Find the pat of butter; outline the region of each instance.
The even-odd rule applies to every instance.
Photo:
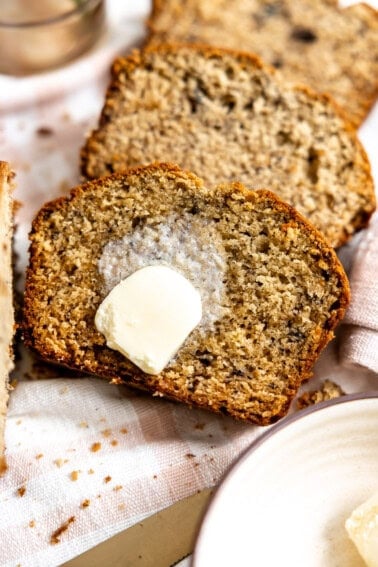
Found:
[[[98,308],[95,318],[96,329],[105,336],[108,346],[120,352],[142,370],[147,373],[156,375],[160,373],[201,319],[202,309],[200,294],[185,277],[171,268],[161,265],[155,265],[140,269],[114,287]]]
[[[361,556],[368,567],[378,567],[378,492],[355,509],[347,520],[345,526],[349,536],[356,546]]]

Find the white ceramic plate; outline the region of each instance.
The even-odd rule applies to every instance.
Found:
[[[227,475],[211,502],[200,531],[193,559],[193,567],[242,567],[247,566],[270,567],[361,567],[363,563],[345,532],[344,522],[354,508],[378,489],[378,391],[366,394],[348,396],[307,409],[281,421],[252,445]]]

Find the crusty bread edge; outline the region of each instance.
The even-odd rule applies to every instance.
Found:
[[[137,67],[143,63],[143,57],[145,53],[174,53],[180,48],[193,50],[202,54],[206,57],[220,57],[225,53],[234,56],[240,63],[263,69],[268,73],[276,77],[278,81],[282,81],[281,76],[274,68],[264,63],[261,58],[254,54],[230,49],[218,48],[197,44],[193,45],[183,44],[159,44],[161,45],[146,48],[142,50],[134,50],[129,56],[117,58],[112,64],[111,73],[112,78],[108,87],[99,120],[98,127],[91,131],[80,153],[80,167],[84,178],[89,179],[87,167],[91,143],[95,141],[98,133],[108,120],[107,116],[111,106],[112,92],[118,89],[117,78],[123,71],[130,73]],[[367,226],[370,218],[376,208],[375,193],[370,164],[367,154],[358,138],[355,128],[348,118],[345,112],[334,100],[331,96],[317,92],[306,85],[289,85],[295,91],[304,93],[311,99],[328,104],[336,115],[343,121],[345,131],[356,147],[356,154],[360,160],[358,164],[365,178],[360,188],[370,205],[365,208],[354,221],[355,233]],[[353,236],[345,232],[340,237],[336,247],[340,247]]]
[[[333,330],[343,317],[350,300],[350,292],[349,283],[339,259],[322,234],[291,206],[284,202],[270,191],[262,189],[255,191],[249,190],[242,183],[235,182],[216,186],[221,191],[225,188],[242,193],[247,201],[253,201],[257,195],[263,195],[270,200],[275,207],[288,214],[291,219],[288,229],[291,223],[300,225],[307,234],[328,256],[331,261],[331,267],[337,273],[340,283],[340,305],[328,323],[327,328],[323,329],[316,349],[307,360],[305,365],[296,377],[295,386],[285,393],[287,401],[281,408],[280,412],[268,419],[260,415],[252,416],[243,420],[262,425],[268,425],[284,416],[301,383],[312,375],[312,368],[320,353],[334,336]],[[33,287],[28,276],[33,273],[34,265],[34,246],[33,241],[30,247],[30,260],[27,272],[24,313],[22,328],[22,333],[25,344],[46,359],[86,373],[91,373],[119,384],[126,384],[147,391],[152,391],[133,377],[132,373],[126,376],[121,376],[104,371],[94,371],[84,365],[76,364],[63,351],[60,355],[48,349],[40,350],[34,344],[32,329],[32,321],[29,321],[29,301],[32,302],[33,294]],[[94,186],[102,185],[107,179],[122,179],[126,176],[157,171],[167,172],[175,177],[179,176],[191,180],[197,187],[204,187],[203,181],[193,174],[170,163],[155,163],[148,165],[129,168],[123,172],[104,177],[73,188],[68,196],[59,198],[44,205],[33,221],[31,235],[40,229],[45,215],[58,209],[84,192]],[[184,399],[165,388],[163,379],[152,393],[156,396],[162,396],[175,401],[184,402],[196,407],[201,407],[207,410],[211,409],[204,399],[203,403],[188,399]],[[238,412],[233,412],[231,407],[226,413],[237,419],[242,419]],[[220,414],[222,410],[212,409]]]

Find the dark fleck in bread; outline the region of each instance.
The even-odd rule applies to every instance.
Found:
[[[344,9],[339,8],[337,0],[185,0],[154,0],[152,13],[149,24],[151,34],[149,40],[151,45],[161,42],[197,42],[250,51],[258,54],[268,63],[276,67],[290,80],[296,83],[305,83],[318,90],[330,94],[344,108],[352,122],[357,126],[363,121],[378,95],[378,12],[366,4],[357,4]]]
[[[349,299],[348,281],[335,253],[320,234],[292,208],[268,191],[248,191],[242,184],[232,183],[210,188],[194,175],[169,164],[155,164],[102,178],[73,189],[70,196],[45,205],[34,220],[31,234],[30,262],[27,273],[23,330],[25,342],[43,357],[83,371],[148,390],[155,394],[260,424],[269,424],[284,415],[301,382],[311,375],[311,369],[321,350],[333,336],[333,329],[343,315]],[[145,374],[120,354],[108,348],[94,324],[96,310],[109,291],[121,280],[144,265],[166,264],[183,273],[201,293],[204,317],[162,373],[156,376]]]
[[[7,163],[0,161],[0,475],[5,471],[6,467],[4,455],[4,432],[8,394],[8,379],[9,373],[13,366],[11,345],[14,331],[13,296],[12,287],[12,273],[11,260],[12,254],[11,250],[13,219],[13,208],[11,194],[11,180],[13,175]]]
[[[265,66],[253,56],[209,48],[160,46],[157,50],[136,52],[128,58],[115,61],[113,75],[98,129],[93,132],[82,151],[82,172],[91,179],[136,165],[169,160],[197,174],[209,185],[237,180],[252,189],[269,188],[307,217],[328,239],[333,246],[340,246],[357,230],[365,226],[374,208],[374,191],[367,158],[352,128],[348,126],[327,98],[314,94],[305,88],[288,86],[279,79],[271,68]]]

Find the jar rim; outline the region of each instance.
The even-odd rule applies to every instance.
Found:
[[[72,17],[72,16],[84,13],[93,5],[101,4],[104,0],[73,0],[76,5],[77,6],[56,16],[52,16],[44,19],[36,20],[29,20],[13,22],[0,19],[0,28],[7,29],[27,29],[47,26],[62,22]]]

